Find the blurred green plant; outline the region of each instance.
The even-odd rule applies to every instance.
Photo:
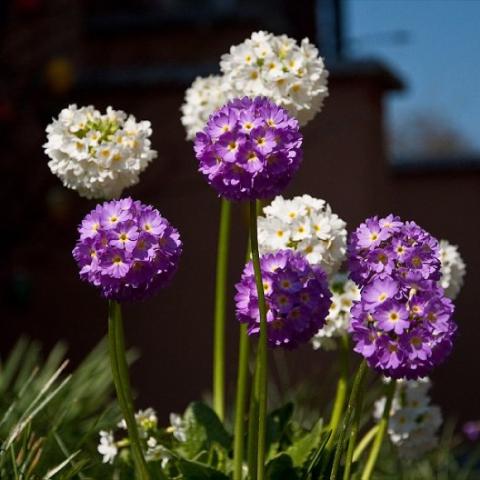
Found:
[[[97,453],[98,430],[117,421],[120,416],[116,408],[111,402],[113,388],[106,344],[101,341],[73,372],[69,372],[65,344],[59,343],[52,349],[46,359],[42,358],[40,344],[22,337],[17,343],[8,356],[0,362],[0,476],[1,480],[74,479],[99,479],[108,477],[108,472]]]
[[[165,427],[158,426],[153,409],[138,412],[136,416],[146,458],[154,479],[167,480],[227,480],[233,477],[233,439],[228,426],[224,426],[214,411],[207,405],[201,402],[192,402],[182,415],[171,415],[171,426]],[[300,393],[297,387],[278,397],[278,402],[288,397],[292,400],[271,411],[267,418],[266,459],[266,479],[271,480],[327,480],[331,478],[332,450],[328,451],[327,444],[331,434],[327,419],[319,418],[319,412],[307,407],[309,394],[314,398],[319,396],[312,384],[303,386]],[[479,480],[480,447],[466,443],[460,435],[454,434],[455,422],[447,421],[442,431],[440,444],[429,453],[416,460],[404,460],[386,435],[381,446],[379,459],[371,480]],[[359,441],[352,455],[352,466],[346,473],[343,461],[340,465],[336,476],[341,479],[360,480],[378,427],[372,418],[373,403],[381,396],[385,386],[371,375],[368,375],[369,391],[365,398],[365,410],[359,421]],[[109,479],[132,480],[134,473],[126,430],[111,425],[112,442],[119,449],[109,465],[110,470]],[[245,458],[243,464],[243,479],[250,479]]]
[[[113,392],[106,342],[102,342],[70,373],[65,359],[66,347],[59,342],[43,360],[39,344],[22,338],[0,365],[0,480],[7,480],[134,480],[135,476],[128,437],[119,420],[121,416],[112,400]],[[192,402],[182,415],[171,415],[171,426],[158,426],[155,412],[151,409],[138,412],[136,416],[143,446],[153,480],[227,480],[233,476],[233,439],[229,426],[225,426],[214,411],[204,402]],[[314,405],[319,405],[318,391],[312,383],[272,389],[277,392],[274,403],[281,406],[271,411],[267,418],[266,457],[266,480],[328,480],[332,457],[326,446],[331,434],[326,415],[324,420]],[[438,448],[416,461],[406,462],[400,458],[394,445],[386,438],[382,445],[378,463],[372,479],[411,480],[479,480],[480,445],[467,445],[455,432],[455,421],[446,421]],[[370,414],[374,401],[382,395],[382,384],[370,377],[368,394],[365,398],[365,409],[359,424],[359,439],[348,478],[356,480],[360,478],[375,432],[375,427]],[[117,453],[106,464],[98,451],[100,431],[110,434]],[[343,478],[344,470],[341,463],[337,478]],[[245,460],[243,478],[248,478]]]

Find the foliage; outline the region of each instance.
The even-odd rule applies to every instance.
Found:
[[[65,358],[66,346],[60,343],[53,348],[47,358],[43,361],[40,347],[36,342],[20,339],[7,358],[0,363],[0,476],[2,480],[70,479],[74,478],[84,480],[104,477],[107,473],[96,452],[98,430],[118,419],[118,412],[110,403],[112,389],[110,369],[105,341],[101,342],[72,373],[68,373],[68,362]]]
[[[66,349],[63,344],[57,344],[43,362],[38,343],[21,339],[1,365],[0,376],[0,476],[1,480],[73,479],[88,480],[99,479],[134,480],[134,473],[126,430],[118,429],[119,413],[110,403],[112,391],[110,372],[105,342],[100,343],[72,373],[67,373],[68,363],[64,360]],[[143,430],[149,434],[142,436],[153,480],[226,480],[231,478],[233,467],[233,439],[228,427],[224,426],[212,409],[203,402],[193,402],[171,425],[163,428],[153,423]],[[330,433],[328,424],[311,409],[305,410],[305,403],[316,395],[313,386],[286,390],[284,397],[293,398],[296,404],[288,402],[270,412],[267,422],[267,451],[266,478],[270,480],[311,480],[328,479],[332,458],[327,446]],[[374,479],[420,480],[441,479],[480,480],[477,469],[480,458],[480,448],[472,449],[453,434],[454,424],[446,422],[439,447],[417,462],[402,462],[389,440],[384,442]],[[97,448],[99,430],[114,430],[119,453],[112,464],[104,464]],[[370,411],[374,402],[381,394],[379,381],[369,385],[365,411]],[[354,459],[351,479],[359,479],[369,446]],[[361,418],[361,438],[368,432],[372,420],[368,414]],[[155,438],[155,447],[148,447],[147,440]]]

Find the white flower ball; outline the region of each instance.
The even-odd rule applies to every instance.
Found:
[[[329,277],[337,272],[345,258],[347,233],[345,228],[346,223],[333,213],[329,205],[323,200],[314,198],[308,195],[303,195],[289,200],[277,195],[271,204],[263,209],[265,217],[258,217],[258,231],[259,245],[261,253],[267,253],[282,249],[291,249],[303,253],[311,264],[321,266]]]
[[[458,295],[460,290],[463,285],[466,272],[466,266],[460,254],[456,245],[452,245],[446,240],[440,240],[440,247],[441,274],[440,285],[444,290],[446,295],[454,300]]]
[[[388,433],[391,441],[396,446],[400,458],[407,460],[417,460],[437,446],[438,442],[437,432],[443,422],[440,407],[430,404],[431,399],[428,393],[432,382],[427,378],[416,380],[398,380],[390,414]],[[376,420],[380,419],[383,413],[386,398],[382,398],[375,402],[373,415]]]
[[[312,339],[313,349],[333,350],[337,348],[337,342],[340,336],[346,335],[350,320],[350,310],[354,301],[360,300],[360,290],[352,280],[339,279],[332,280],[330,288],[332,294],[330,310],[323,328],[319,330]]]
[[[295,40],[284,35],[276,36],[268,32],[260,31],[254,33],[242,43],[230,48],[230,52],[222,56],[220,64],[221,69],[232,88],[234,96],[267,96],[277,104],[285,108],[303,125],[309,122],[322,108],[324,99],[328,94],[327,81],[328,73],[316,47],[305,38],[298,45]]]
[[[75,190],[83,197],[108,199],[120,196],[124,188],[136,184],[139,180],[139,175],[157,154],[151,147],[150,137],[152,133],[150,121],[136,122],[135,117],[108,107],[106,113],[102,114],[92,106],[78,108],[74,104],[61,111],[58,118],[46,127],[47,142],[44,146],[45,152],[51,159],[48,164],[51,171],[60,178],[65,186]]]
[[[228,84],[223,76],[215,75],[211,75],[205,78],[197,77],[189,88],[185,91],[185,99],[181,109],[182,114],[181,121],[186,130],[188,140],[194,139],[197,132],[202,130],[207,122],[210,115],[216,110],[223,106],[230,98]]]

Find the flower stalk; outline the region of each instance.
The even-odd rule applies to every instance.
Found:
[[[141,480],[150,480],[148,469],[143,453],[141,445],[137,426],[134,414],[133,398],[132,396],[128,372],[128,367],[126,358],[121,308],[119,303],[111,300],[109,303],[109,352],[113,378],[118,400],[122,414],[126,422],[137,478]]]
[[[257,480],[264,480],[265,472],[265,453],[266,431],[267,401],[267,324],[266,315],[267,311],[264,293],[260,262],[257,233],[257,210],[255,201],[250,201],[250,241],[258,300],[260,319],[260,332],[257,353],[256,369],[254,387],[254,399],[258,404],[258,423]]]
[[[370,480],[378,458],[385,434],[387,430],[389,421],[391,408],[396,388],[396,380],[392,379],[387,388],[386,400],[381,420],[380,420],[374,442],[361,477],[361,480]]]
[[[252,386],[250,396],[248,419],[247,451],[247,460],[249,476],[249,480],[256,480],[257,470],[257,458],[258,436],[258,401],[256,397],[257,371],[255,367],[252,377]]]
[[[332,431],[328,442],[326,446],[327,450],[330,450],[333,445],[340,420],[344,409],[348,383],[348,364],[349,344],[347,335],[345,334],[341,336],[340,347],[340,376],[338,380],[337,387],[329,428]]]
[[[237,385],[235,411],[234,442],[234,467],[233,480],[242,480],[243,475],[244,439],[245,415],[247,393],[248,371],[249,350],[250,350],[247,328],[247,324],[242,324],[240,327],[239,354]]]
[[[357,462],[360,458],[362,454],[372,441],[375,437],[378,430],[378,425],[375,425],[368,431],[360,441],[354,451],[353,457],[352,459],[353,463]]]
[[[358,408],[358,400],[360,388],[367,370],[367,365],[365,359],[360,365],[355,376],[351,392],[349,398],[341,429],[339,433],[335,451],[334,459],[330,476],[330,480],[336,480],[341,458],[343,453],[346,433],[348,429],[352,416],[356,408]]]
[[[347,450],[344,469],[343,480],[349,480],[350,478],[351,467],[359,430],[363,403],[364,391],[364,383],[363,380],[360,384],[358,396],[357,405],[355,409],[353,421],[351,428]]]
[[[223,421],[225,414],[225,335],[226,313],[226,301],[227,295],[226,290],[228,270],[229,239],[230,235],[231,211],[231,203],[225,199],[221,199],[221,207],[218,239],[217,254],[216,277],[215,300],[214,325],[214,342],[213,362],[214,366],[213,375],[213,407],[219,418]]]

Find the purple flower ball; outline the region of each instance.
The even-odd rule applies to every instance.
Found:
[[[363,223],[350,235],[347,250],[350,273],[350,277],[359,285],[364,285],[377,276],[390,276],[401,282],[412,283],[424,280],[439,280],[441,275],[439,253],[439,244],[437,240],[414,222],[404,222],[398,217],[391,214],[384,218],[373,217],[368,219]]]
[[[468,421],[463,425],[462,430],[465,435],[469,440],[473,442],[477,441],[480,437],[480,421]]]
[[[103,203],[99,205],[85,217],[78,229],[80,237],[73,251],[73,255],[80,269],[80,278],[99,288],[105,298],[120,301],[131,301],[145,299],[167,284],[176,271],[182,247],[178,231],[154,208],[128,198]]]
[[[371,367],[385,375],[396,379],[400,378],[415,379],[428,375],[434,367],[443,361],[451,351],[453,338],[457,328],[452,318],[454,307],[450,299],[446,297],[435,281],[425,280],[416,283],[414,287],[410,287],[394,278],[387,276],[381,277],[377,276],[362,288],[360,301],[355,302],[351,310],[351,321],[349,329],[355,345],[354,350],[362,355]]]
[[[270,346],[291,349],[309,340],[324,324],[331,302],[326,273],[319,267],[311,266],[304,256],[289,250],[281,250],[274,253],[266,254],[261,257],[261,267],[267,310],[267,324],[268,342]],[[245,266],[241,280],[236,286],[237,293],[235,297],[237,318],[240,322],[248,324],[248,335],[258,335],[260,330],[260,321],[257,292],[252,261]]]
[[[302,157],[302,138],[297,120],[289,115],[286,110],[278,106],[265,97],[245,98],[232,100],[211,115],[204,130],[196,135],[194,147],[196,156],[199,162],[199,170],[219,195],[231,200],[249,200],[270,198],[282,192],[288,184],[299,167]]]

